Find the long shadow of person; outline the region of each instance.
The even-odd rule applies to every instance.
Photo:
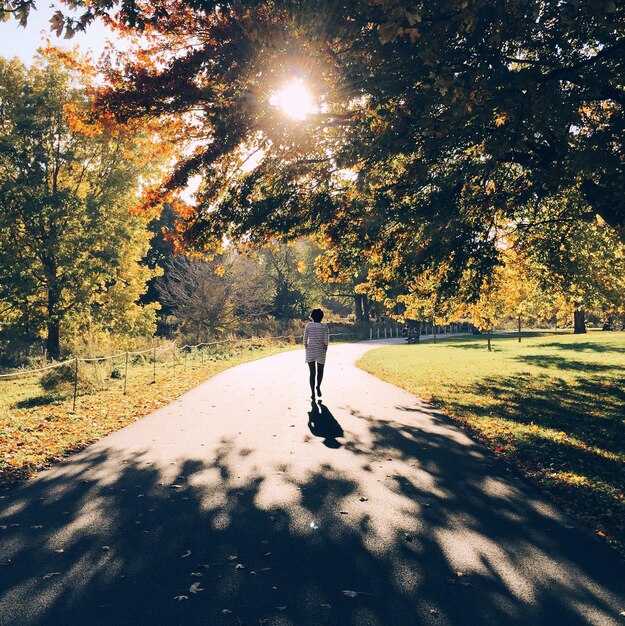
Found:
[[[323,444],[330,448],[340,448],[342,444],[335,439],[338,437],[344,437],[344,432],[341,426],[326,406],[320,400],[317,405],[314,401],[311,405],[311,409],[308,414],[309,419],[308,426],[312,434],[316,437],[324,438]]]

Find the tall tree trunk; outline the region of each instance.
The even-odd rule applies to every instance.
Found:
[[[56,318],[48,320],[47,325],[46,349],[48,360],[59,360],[60,356],[60,321]]]
[[[370,307],[368,298],[366,294],[362,294],[362,300],[363,314],[362,321],[368,323],[370,320]]]
[[[521,340],[521,316],[518,316],[518,341],[520,344]]]
[[[41,259],[46,277],[47,289],[47,327],[46,346],[47,358],[51,360],[58,360],[60,356],[60,317],[59,313],[60,293],[59,287],[57,281],[56,263],[54,258],[47,256]]]
[[[585,321],[585,314],[584,310],[576,306],[574,312],[574,334],[582,334],[587,332]]]
[[[487,332],[487,338],[488,350],[489,352],[492,351],[491,342],[491,329],[488,329]]]
[[[354,294],[355,314],[356,322],[363,322],[363,294]]]

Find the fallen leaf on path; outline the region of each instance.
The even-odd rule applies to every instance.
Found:
[[[342,515],[346,515],[349,513],[346,511],[340,511],[340,514]]]
[[[359,499],[361,502],[365,502],[368,501],[368,498],[364,497],[360,497]]]
[[[201,583],[199,582],[195,582],[190,586],[189,591],[191,593],[196,593],[204,590],[205,589],[201,588]]]
[[[460,578],[461,577],[466,577],[467,575],[467,574],[461,571],[457,571],[456,570],[455,575]]]
[[[189,550],[186,550],[188,551],[180,557],[182,558],[186,558],[188,557],[193,553]]]

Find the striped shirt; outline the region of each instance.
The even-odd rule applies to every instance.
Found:
[[[326,324],[314,322],[308,322],[305,327],[303,341],[305,348],[305,359],[306,363],[315,362],[323,364],[325,363],[326,352],[329,341],[329,328]]]

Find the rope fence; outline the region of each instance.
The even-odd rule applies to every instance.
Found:
[[[32,385],[39,384],[44,390],[57,395],[63,390],[64,398],[72,400],[72,412],[76,411],[77,396],[101,392],[119,386],[122,394],[127,396],[129,380],[133,377],[129,372],[133,367],[143,368],[136,371],[135,380],[144,380],[146,384],[157,384],[157,365],[168,367],[175,378],[180,367],[186,371],[191,360],[191,366],[204,366],[207,360],[213,361],[228,357],[218,349],[222,346],[230,345],[239,350],[246,342],[259,342],[285,341],[296,343],[303,341],[303,335],[284,334],[276,336],[233,338],[179,345],[174,342],[163,345],[153,345],[146,349],[121,351],[113,354],[93,357],[75,357],[40,367],[29,369],[24,368],[11,372],[0,374],[0,383],[16,383],[9,388],[0,386],[0,400],[14,402],[16,396],[21,397],[16,406],[28,406],[38,401],[37,392],[32,389]],[[407,337],[405,328],[394,324],[367,328],[361,328],[357,331],[330,333],[330,338],[347,340],[351,338],[366,340]],[[37,374],[42,376],[37,383],[19,383],[19,379],[26,379]],[[430,330],[444,332],[458,332],[455,328],[444,329],[431,325]],[[53,370],[65,367],[65,371],[53,375]]]
[[[287,341],[295,343],[302,341],[304,335],[277,335],[279,336],[233,338],[180,345],[174,343],[163,345],[154,345],[146,349],[122,351],[112,354],[93,357],[75,357],[36,368],[24,368],[11,372],[0,374],[0,383],[17,383],[22,379],[37,375],[42,377],[39,382],[43,387],[42,378],[61,368],[66,368],[65,372],[59,373],[59,380],[66,385],[67,395],[72,399],[72,412],[75,412],[77,399],[79,395],[79,383],[91,393],[108,389],[118,380],[124,395],[128,394],[129,370],[136,365],[149,366],[150,384],[155,384],[157,380],[157,366],[170,364],[170,371],[176,377],[178,368],[188,369],[190,359],[195,364],[203,365],[210,359],[223,358],[223,353],[210,351],[229,344],[235,348],[249,342],[264,342]],[[353,336],[358,338],[358,333],[332,333],[331,337],[335,338]],[[0,393],[0,399],[11,398],[11,393]],[[20,404],[28,404],[28,398],[21,400]],[[147,372],[143,371],[143,377],[147,382]],[[92,384],[93,379],[100,382],[96,385]],[[83,371],[85,366],[89,368],[88,372]]]

